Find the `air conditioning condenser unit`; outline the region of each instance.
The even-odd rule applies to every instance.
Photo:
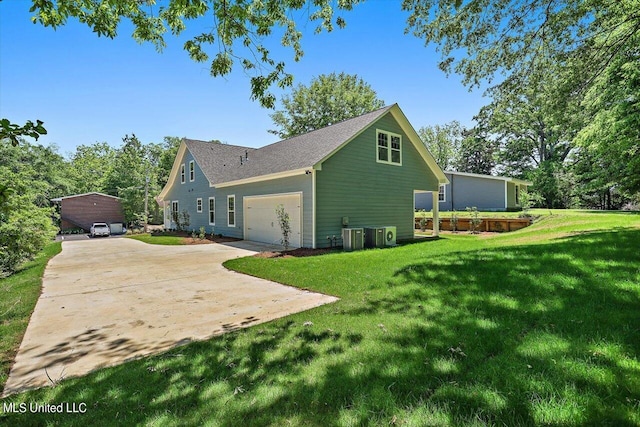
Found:
[[[387,226],[385,227],[384,228],[384,245],[387,246],[397,246],[396,239],[397,230],[396,226]]]
[[[364,246],[364,230],[361,228],[346,228],[342,230],[343,250],[348,251],[361,250]]]

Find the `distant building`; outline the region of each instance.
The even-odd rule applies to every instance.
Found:
[[[438,202],[440,211],[464,210],[468,207],[475,207],[479,210],[486,211],[497,211],[518,210],[522,209],[521,195],[532,183],[528,181],[507,177],[485,175],[450,171],[444,171],[449,183],[440,185]],[[415,208],[430,211],[433,207],[432,197],[430,193],[416,193],[415,200]]]
[[[61,221],[60,227],[62,231],[72,229],[80,228],[88,232],[92,224],[96,222],[103,222],[108,224],[117,223],[124,223],[125,220],[120,198],[96,192],[68,196],[52,199],[53,203],[59,204]]]

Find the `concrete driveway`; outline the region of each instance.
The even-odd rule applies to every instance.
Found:
[[[225,260],[253,254],[268,247],[248,242],[178,246],[156,246],[125,238],[63,242],[62,252],[50,261],[44,273],[42,293],[37,303],[3,392],[4,396],[24,390],[47,385],[62,378],[83,375],[95,369],[118,364],[131,359],[160,352],[196,340],[203,340],[219,334],[254,325],[335,301],[335,297],[309,292],[226,270],[221,264]]]

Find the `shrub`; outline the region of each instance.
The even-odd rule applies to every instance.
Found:
[[[276,213],[278,220],[282,233],[282,237],[281,242],[284,247],[285,251],[288,250],[290,243],[291,226],[290,225],[290,218],[289,214],[285,211],[284,206],[281,204],[276,207]]]
[[[478,233],[478,228],[482,222],[482,218],[479,218],[479,213],[476,207],[470,207],[472,208],[467,207],[466,210],[471,214],[470,225],[470,231],[473,235],[474,234]]]
[[[457,231],[457,227],[459,219],[456,210],[453,210],[453,212],[450,219],[450,223],[451,231],[455,233]]]
[[[423,233],[426,230],[427,220],[426,216],[426,212],[423,208],[419,211],[420,217],[419,223],[420,229]]]
[[[0,277],[12,274],[24,262],[31,259],[43,249],[55,236],[58,230],[52,223],[53,208],[36,207],[29,196],[12,194],[7,200],[0,211]]]

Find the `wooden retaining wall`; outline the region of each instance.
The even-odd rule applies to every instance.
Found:
[[[476,231],[487,232],[507,232],[521,229],[531,225],[532,220],[527,218],[479,218],[481,221]],[[458,222],[456,227],[456,231],[469,231],[471,228],[471,218],[458,218]],[[450,218],[441,218],[440,230],[452,231]],[[427,218],[426,229],[432,230],[433,226],[433,222],[431,218]],[[420,230],[420,218],[415,218],[415,228]]]

